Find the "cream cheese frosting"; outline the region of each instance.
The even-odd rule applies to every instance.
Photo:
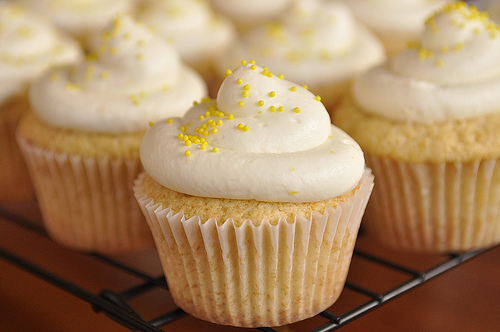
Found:
[[[77,43],[69,38],[60,34],[51,23],[18,5],[6,3],[0,3],[0,103],[11,96],[25,90],[29,82],[38,76],[51,65],[61,65],[76,62],[81,56],[81,51]]]
[[[199,75],[181,62],[176,51],[161,38],[150,32],[148,28],[138,23],[128,15],[119,15],[103,33],[101,46],[84,61],[73,66],[50,71],[34,82],[30,91],[31,102],[34,110],[43,121],[54,126],[86,131],[105,132],[128,132],[146,129],[150,121],[155,121],[170,116],[180,116],[192,105],[193,100],[198,100],[207,93],[205,84]]]
[[[469,118],[498,112],[500,103],[500,29],[483,13],[463,2],[450,3],[426,21],[425,28],[420,41],[398,54],[390,58],[388,62],[369,71],[357,79],[353,86],[353,95],[356,101],[364,110],[395,120],[430,124]]]
[[[386,58],[383,47],[373,34],[356,21],[348,8],[343,4],[337,1],[307,0],[298,0],[291,10],[283,14],[279,21],[270,21],[255,27],[243,35],[240,42],[234,44],[219,61],[219,68],[234,68],[241,58],[251,58],[277,72],[286,73],[288,79],[307,84],[314,88],[314,86],[346,81],[350,79],[355,75],[381,62]]]
[[[364,171],[364,156],[358,144],[340,129],[331,125],[329,116],[320,99],[305,88],[272,74],[268,69],[243,61],[241,66],[229,73],[221,86],[216,100],[205,99],[191,108],[182,118],[172,118],[155,123],[146,133],[141,145],[141,160],[147,173],[158,182],[169,189],[192,195],[206,197],[288,202],[311,202],[333,198],[352,190],[358,183]]]
[[[143,2],[137,15],[138,19],[146,24],[151,25],[159,35],[163,36],[173,44],[179,52],[182,59],[189,64],[195,64],[202,59],[209,59],[216,56],[224,50],[236,37],[236,32],[231,22],[227,19],[214,13],[208,2],[204,0],[148,0]]]
[[[389,44],[393,44],[388,48],[392,53],[405,47],[407,42],[418,38],[424,27],[424,20],[431,15],[450,0],[348,0],[342,0],[353,12],[356,18]]]
[[[74,35],[97,32],[108,24],[110,20],[119,13],[131,12],[135,5],[135,0],[15,0],[15,1],[40,14],[51,19],[57,26]]]
[[[265,20],[273,19],[279,16],[291,6],[295,0],[259,0],[245,1],[223,0],[211,0],[213,7],[231,19],[236,23],[245,25],[250,24],[256,24]]]

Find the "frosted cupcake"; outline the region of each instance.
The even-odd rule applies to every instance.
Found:
[[[136,0],[14,0],[25,6],[34,12],[46,17],[52,21],[56,26],[70,34],[79,40],[85,45],[87,44],[87,38],[93,34],[98,33],[107,26],[110,21],[119,13],[132,13],[136,4]]]
[[[240,32],[243,32],[251,29],[255,26],[267,20],[271,20],[279,18],[282,14],[291,8],[295,0],[275,0],[271,1],[265,0],[254,0],[250,2],[245,1],[223,0],[211,0],[213,7],[219,12],[232,20]]]
[[[14,132],[20,117],[29,107],[27,91],[30,82],[37,77],[51,65],[60,65],[75,62],[80,58],[81,53],[77,43],[60,33],[48,22],[19,6],[6,3],[0,3],[0,156],[0,201],[8,200],[10,201],[28,198],[34,194],[28,172],[14,138]]]
[[[204,0],[144,0],[137,15],[138,19],[153,28],[155,32],[162,36],[172,43],[179,52],[182,60],[201,74],[214,94],[220,85],[221,81],[217,79],[218,75],[214,71],[214,60],[221,56],[236,37],[236,32],[232,23],[227,19],[214,13],[208,2]]]
[[[356,142],[339,129],[331,125],[327,111],[315,95],[298,85],[271,75],[267,70],[245,62],[223,81],[216,100],[206,100],[190,109],[182,118],[172,118],[155,123],[145,134],[141,147],[141,157],[146,173],[139,177],[133,189],[152,231],[174,301],[185,311],[199,318],[220,324],[249,327],[282,325],[310,317],[327,308],[338,298],[344,284],[361,218],[373,184],[373,177],[369,171],[365,171],[363,154]]]
[[[103,34],[103,43],[98,51],[77,65],[52,70],[33,82],[29,93],[33,112],[21,119],[18,131],[18,141],[27,161],[41,209],[46,229],[53,240],[73,248],[107,253],[134,250],[154,245],[150,232],[133,195],[132,183],[142,169],[139,157],[140,142],[149,122],[158,120],[168,116],[180,116],[197,100],[206,94],[206,87],[198,74],[181,63],[175,50],[128,16],[118,16]]]
[[[357,79],[353,86],[352,97],[337,111],[334,122],[357,140],[366,154],[366,159],[378,180],[364,223],[369,234],[373,234],[382,242],[395,248],[433,252],[462,251],[489,247],[500,242],[500,133],[500,29],[475,7],[459,2],[450,4],[428,19],[419,43],[391,58],[388,62],[369,71]]]
[[[383,43],[386,50],[389,55],[394,54],[406,48],[407,43],[418,39],[424,28],[424,23],[426,19],[450,0],[365,0],[343,0],[344,3],[349,6],[358,20],[364,24],[376,34]]]
[[[293,9],[282,15],[281,20],[271,21],[255,27],[249,32],[242,36],[241,40],[228,50],[225,56],[219,57],[219,68],[222,73],[224,68],[233,68],[238,65],[239,59],[250,58],[267,67],[271,71],[279,74],[286,73],[286,78],[292,81],[304,83],[316,94],[320,95],[327,109],[332,112],[340,99],[348,89],[351,79],[358,74],[379,63],[385,59],[383,47],[373,34],[356,21],[346,6],[337,1],[304,0],[297,2]]]

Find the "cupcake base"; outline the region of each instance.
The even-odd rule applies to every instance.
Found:
[[[401,162],[386,158],[366,154],[366,161],[378,178],[372,198],[369,203],[363,224],[368,235],[374,236],[382,243],[392,248],[431,253],[458,252],[486,248],[500,243],[500,164],[497,159],[466,163],[424,163],[420,164]]]
[[[31,173],[42,214],[44,225],[49,235],[54,241],[71,248],[84,251],[93,251],[108,254],[135,250],[152,247],[154,243],[146,222],[133,196],[132,187],[133,181],[142,170],[140,160],[95,158],[70,155],[47,150],[30,144],[18,133],[17,140]]]
[[[134,186],[135,194],[151,229],[173,299],[178,306],[195,317],[219,324],[246,327],[277,326],[291,323],[311,317],[330,306],[337,300],[344,286],[361,218],[373,186],[373,176],[367,171],[354,195],[346,202],[340,202],[336,208],[328,207],[322,212],[313,211],[309,220],[297,214],[293,220],[280,219],[276,224],[265,219],[256,223],[248,219],[238,226],[233,219],[218,221],[214,218],[204,220],[198,216],[186,219],[183,213],[166,208],[150,199],[143,186],[144,173],[139,177]]]

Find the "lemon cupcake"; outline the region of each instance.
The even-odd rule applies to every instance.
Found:
[[[351,98],[345,101],[334,117],[334,122],[357,140],[366,154],[367,165],[372,168],[378,181],[364,223],[368,234],[373,234],[382,242],[395,248],[432,252],[464,251],[488,247],[500,242],[500,133],[500,29],[482,13],[462,1],[448,5],[428,19],[419,43],[391,58],[388,62],[369,71],[355,81]]]
[[[24,161],[15,141],[14,135],[19,119],[29,107],[27,91],[30,82],[38,76],[51,65],[61,65],[75,62],[81,57],[81,52],[77,43],[59,32],[48,22],[17,5],[6,3],[0,3],[0,156],[0,201],[9,200],[9,201],[25,199],[33,196],[33,188]]]
[[[215,13],[206,0],[143,0],[137,14],[138,19],[153,28],[155,32],[170,41],[179,52],[182,60],[200,73],[207,83],[212,95],[216,92],[221,83],[215,71],[214,62],[228,47],[236,38],[236,31],[231,21],[224,17]]]
[[[103,33],[103,43],[98,51],[77,65],[52,70],[33,82],[30,91],[32,112],[21,119],[17,137],[34,182],[46,229],[51,237],[58,242],[73,248],[107,253],[133,250],[153,245],[151,234],[133,195],[132,183],[142,169],[139,157],[140,142],[149,122],[158,120],[168,116],[180,116],[197,100],[206,94],[206,88],[202,79],[195,71],[182,64],[176,52],[160,38],[150,33],[147,28],[138,24],[130,16],[118,16]]]
[[[133,13],[137,0],[13,0],[25,6],[31,10],[51,20],[56,26],[70,34],[80,41],[85,47],[87,44],[87,38],[105,28],[112,19],[119,13]]]
[[[344,3],[349,6],[358,20],[364,24],[378,36],[383,43],[388,55],[394,54],[406,48],[407,43],[418,39],[424,28],[424,20],[444,5],[451,0],[414,0],[410,1],[390,0],[343,0]]]
[[[328,113],[317,97],[301,86],[268,74],[267,70],[245,62],[223,81],[216,100],[207,100],[193,107],[181,118],[173,118],[156,123],[145,133],[140,152],[145,171],[137,180],[134,187],[137,199],[149,223],[174,301],[185,311],[199,318],[220,324],[248,327],[283,325],[310,317],[329,307],[339,296],[344,284],[361,218],[373,184],[373,177],[369,171],[365,171],[363,154],[358,145],[342,131],[330,124]]]
[[[255,27],[242,36],[240,41],[234,44],[218,61],[220,73],[225,68],[233,68],[238,65],[239,59],[250,58],[265,66],[274,73],[286,73],[287,79],[305,84],[316,94],[320,95],[328,111],[333,112],[338,102],[348,89],[351,79],[355,76],[373,66],[382,62],[385,58],[383,46],[373,34],[356,21],[346,6],[337,1],[309,0],[298,0],[292,9],[282,15],[279,20],[270,21]]]

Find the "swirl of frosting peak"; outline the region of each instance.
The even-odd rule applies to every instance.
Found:
[[[364,159],[360,148],[348,135],[330,123],[329,115],[319,98],[305,88],[274,75],[265,68],[243,61],[242,65],[228,75],[221,86],[216,100],[206,99],[192,107],[182,118],[172,118],[157,123],[148,130],[141,145],[141,160],[148,174],[167,188],[195,196],[241,199],[253,199],[262,201],[301,202],[321,201],[341,195],[354,188],[361,177],[364,167]]]
[[[367,111],[382,115],[391,119],[424,123],[436,123],[468,118],[497,112],[500,104],[500,28],[474,6],[461,2],[452,2],[445,6],[426,21],[424,31],[419,41],[409,45],[407,49],[390,58],[386,64],[377,67],[366,73],[355,82],[353,89],[356,101]]]
[[[50,124],[57,126],[89,131],[106,132],[119,132],[145,130],[148,123],[169,116],[177,116],[183,114],[193,101],[207,94],[205,84],[199,75],[189,68],[183,65],[174,49],[161,38],[155,35],[145,26],[135,21],[128,15],[118,15],[102,33],[102,43],[83,61],[73,66],[51,71],[33,84],[30,95],[34,109],[41,119]]]

